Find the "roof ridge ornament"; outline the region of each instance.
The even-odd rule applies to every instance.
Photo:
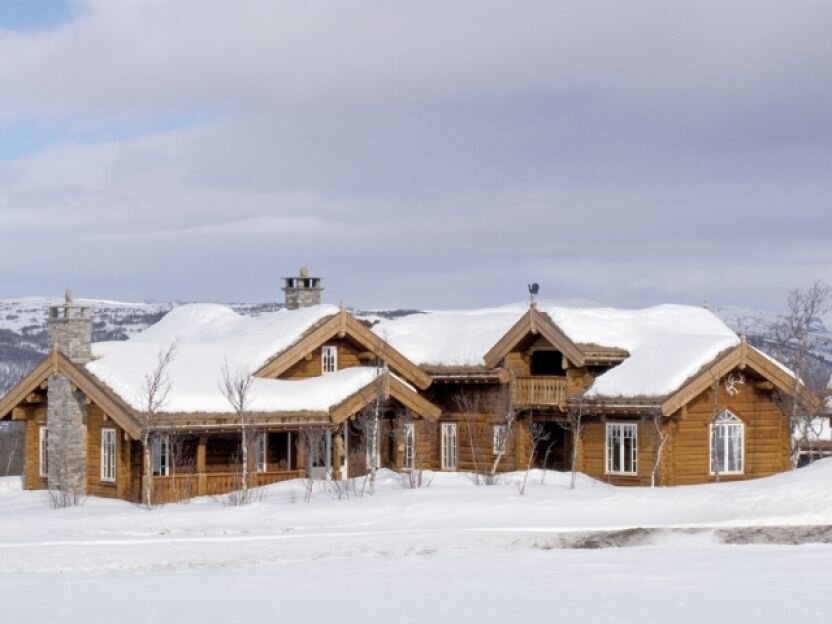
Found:
[[[540,285],[536,282],[534,282],[528,285],[529,294],[530,298],[530,307],[535,308],[537,304],[537,297],[540,290]]]

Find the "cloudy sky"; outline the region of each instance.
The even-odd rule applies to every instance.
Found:
[[[684,2],[421,0],[256,1],[2,0],[0,7],[0,297],[60,294],[67,285],[79,296],[141,300],[267,301],[280,297],[280,278],[304,265],[326,278],[326,299],[356,306],[448,307],[498,304],[525,299],[527,281],[538,281],[546,298],[585,298],[616,305],[637,306],[667,301],[779,308],[788,289],[832,276],[832,2],[804,0]]]

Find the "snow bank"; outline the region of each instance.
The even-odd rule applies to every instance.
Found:
[[[537,309],[548,314],[554,322],[573,342],[624,349],[631,354],[625,362],[598,377],[586,395],[590,397],[614,397],[663,396],[676,390],[685,381],[722,352],[739,344],[738,336],[710,311],[700,307],[677,305],[664,305],[638,310],[625,310],[609,308],[572,308],[541,302]],[[433,311],[379,322],[372,328],[379,336],[386,337],[394,347],[415,362],[430,365],[483,366],[483,357],[528,309],[527,305],[515,304],[502,307],[477,310]]]
[[[93,344],[94,361],[87,364],[87,369],[135,408],[142,409],[142,389],[145,376],[156,368],[159,352],[176,343],[175,357],[168,370],[172,386],[165,412],[206,412],[229,413],[233,410],[217,386],[222,367],[226,359],[232,373],[239,371],[253,373],[275,355],[290,346],[317,322],[338,312],[338,307],[323,305],[294,310],[284,310],[255,317],[242,317],[226,306],[211,304],[193,304],[175,308],[158,323],[126,341]],[[258,411],[288,411],[303,410],[324,411],[372,381],[377,373],[374,368],[358,367],[307,380],[291,381],[255,379],[251,389],[251,409]]]
[[[19,476],[9,476],[5,477],[0,477],[0,494],[12,492],[17,492],[22,491],[22,478]]]

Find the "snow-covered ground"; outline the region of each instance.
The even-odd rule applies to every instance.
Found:
[[[568,475],[533,473],[527,496],[519,496],[514,474],[503,485],[475,487],[465,474],[435,474],[429,488],[403,489],[396,474],[382,472],[375,495],[340,500],[322,484],[306,504],[300,480],[263,488],[262,499],[246,507],[228,507],[221,500],[201,499],[148,511],[127,503],[89,498],[81,507],[52,511],[43,492],[20,492],[17,479],[0,479],[0,622],[147,622],[177,620],[211,622],[271,622],[308,616],[312,622],[392,621],[535,622],[567,618],[574,622],[623,621],[711,621],[814,622],[832,616],[832,606],[823,585],[832,565],[832,546],[823,544],[731,546],[720,543],[718,528],[832,525],[832,459],[797,471],[751,482],[657,489],[615,488],[581,477],[576,490],[568,490]],[[663,527],[675,530],[643,533],[637,547],[594,549],[562,548],[594,542],[569,538],[590,531],[638,528]],[[820,541],[829,531],[811,528],[801,541]]]

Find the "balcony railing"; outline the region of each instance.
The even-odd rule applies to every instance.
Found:
[[[185,474],[165,477],[153,476],[153,503],[158,504],[174,502],[197,496],[207,495],[214,496],[228,493],[241,488],[241,474],[228,472]],[[257,473],[252,471],[249,475],[249,487],[258,487],[301,477],[305,474],[303,470],[294,470]]]
[[[565,377],[547,376],[523,376],[514,378],[512,388],[513,403],[518,407],[557,407],[565,410],[567,395],[567,386]]]

